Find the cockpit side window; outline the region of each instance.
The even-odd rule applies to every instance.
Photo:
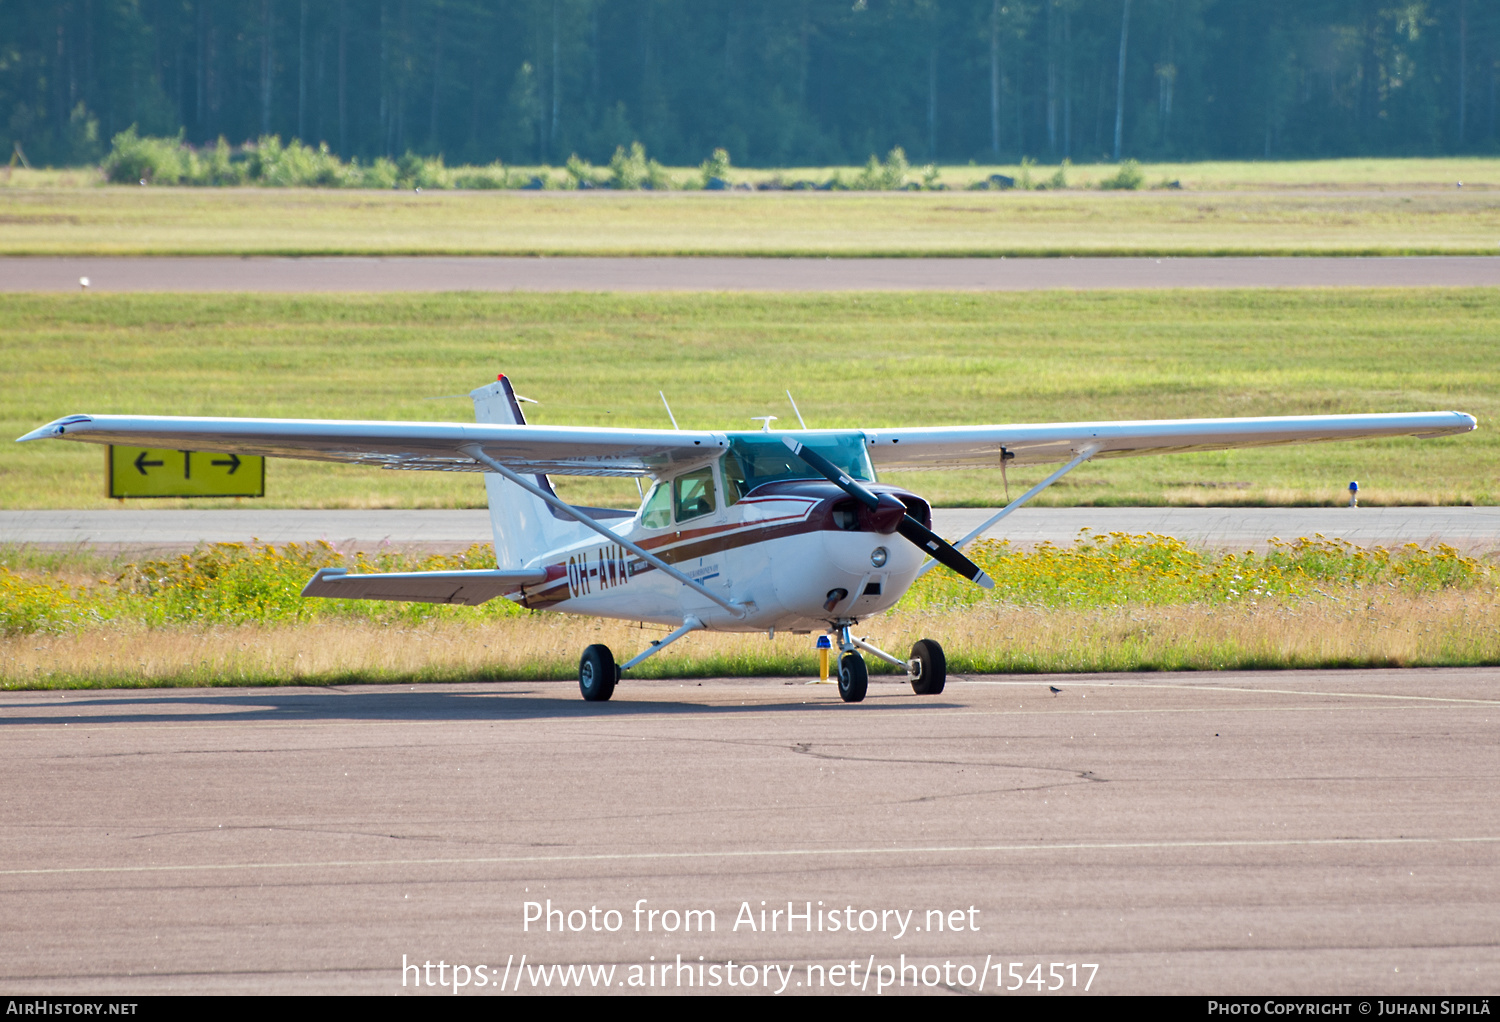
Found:
[[[725,489],[725,507],[733,506],[749,492],[750,488],[746,472],[737,453],[732,450],[726,453],[722,461],[722,467]]]
[[[673,489],[676,519],[681,522],[707,515],[715,511],[713,470],[710,465],[679,476],[673,481]]]
[[[641,515],[641,525],[646,528],[663,528],[671,525],[671,489],[668,484],[658,483],[651,491],[643,505]]]

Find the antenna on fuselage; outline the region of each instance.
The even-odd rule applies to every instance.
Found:
[[[770,422],[778,420],[776,416],[766,415],[768,416],[751,417],[752,421],[759,421],[763,423],[761,432],[770,432]]]
[[[679,431],[680,428],[665,397],[664,392],[659,390],[659,395],[665,408],[674,428]]]
[[[798,419],[800,427],[805,430],[807,428],[794,399],[789,389],[785,392]]]

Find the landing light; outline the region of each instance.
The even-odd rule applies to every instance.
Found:
[[[870,559],[873,566],[879,568],[884,566],[888,557],[888,549],[882,546],[876,548],[872,551]]]

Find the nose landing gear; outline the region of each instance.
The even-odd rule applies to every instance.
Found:
[[[913,645],[910,659],[903,662],[851,633],[852,620],[835,623],[841,654],[838,670],[839,693],[844,702],[860,702],[865,698],[868,682],[867,668],[859,651],[863,650],[905,671],[916,695],[940,694],[943,690],[946,682],[946,658],[940,645],[934,640],[923,638]]]
[[[844,653],[839,660],[838,679],[838,689],[842,700],[846,702],[861,702],[867,694],[868,677],[867,668],[863,658],[856,652],[850,651]]]

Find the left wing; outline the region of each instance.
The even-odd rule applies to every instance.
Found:
[[[1435,437],[1465,433],[1478,428],[1474,416],[1454,411],[1441,412],[1027,424],[865,430],[868,451],[877,470],[999,468],[1003,457],[1014,465],[1067,461],[1091,447],[1096,458],[1400,436]]]
[[[597,476],[637,476],[670,473],[678,466],[704,461],[728,445],[724,434],[694,431],[458,423],[109,415],[73,415],[54,421],[19,438],[20,442],[49,438],[165,449],[221,452],[364,464],[386,468],[450,471],[482,471],[480,464],[457,450],[461,445],[478,444],[489,457],[521,473]]]

